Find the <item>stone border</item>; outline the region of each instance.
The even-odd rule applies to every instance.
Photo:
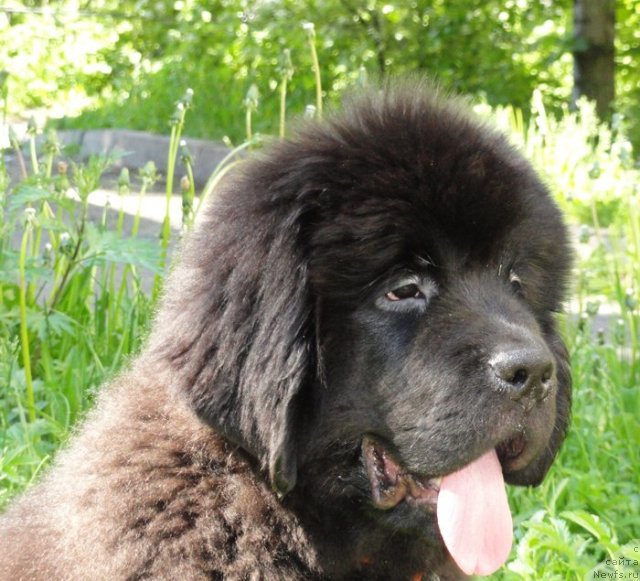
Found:
[[[79,147],[81,157],[115,152],[126,153],[114,166],[115,170],[122,167],[141,168],[149,161],[153,161],[161,174],[166,175],[167,167],[167,159],[170,137],[139,131],[120,129],[106,129],[104,130],[67,130],[56,132],[63,146],[75,145]],[[213,171],[230,150],[221,143],[184,137],[193,159],[193,171],[196,188],[201,188],[207,181]],[[184,172],[182,165],[178,159],[176,180],[180,179]]]

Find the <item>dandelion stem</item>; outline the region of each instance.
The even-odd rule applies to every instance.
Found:
[[[304,27],[307,33],[313,66],[313,70],[315,75],[316,93],[316,113],[318,119],[322,119],[322,90],[320,66],[315,43],[316,34],[315,33],[315,28],[313,23],[305,23]]]
[[[35,137],[33,135],[30,140],[30,151],[32,166],[32,170],[34,175],[38,175],[39,171],[37,156],[36,151],[35,141]]]
[[[252,133],[252,111],[249,107],[246,110],[245,120],[245,124],[246,136],[247,141],[251,141],[253,136]]]
[[[280,72],[281,72],[280,93],[280,107],[279,134],[280,138],[284,138],[285,134],[286,114],[286,99],[289,79],[291,81],[293,74],[293,67],[289,49],[284,49],[281,59]]]
[[[20,170],[21,178],[26,179],[28,175],[24,158],[17,136],[11,127],[9,129],[9,134],[10,142],[15,152],[17,157]]]
[[[181,134],[184,124],[185,117],[193,92],[188,88],[186,95],[177,105],[171,120],[172,124],[167,163],[166,195],[165,198],[165,215],[162,230],[160,265],[160,271],[164,270],[166,265],[171,234],[170,214],[173,189],[174,174]],[[154,301],[159,297],[161,285],[161,275],[157,274],[154,279],[152,295]]]
[[[32,375],[27,315],[27,294],[26,267],[26,259],[30,242],[33,224],[29,218],[27,220],[22,238],[19,260],[19,303],[21,347],[23,364],[25,375],[25,382],[27,398],[27,407],[30,420],[32,422],[36,420],[35,404]]]
[[[283,75],[280,86],[280,108],[279,131],[279,137],[284,139],[285,133],[285,125],[286,105],[287,83],[287,78]]]

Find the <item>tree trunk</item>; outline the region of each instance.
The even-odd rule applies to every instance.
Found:
[[[601,119],[609,119],[613,108],[614,100],[614,63],[615,51],[614,46],[615,0],[574,0],[574,90],[573,94],[574,102],[582,95],[596,102],[596,111]]]

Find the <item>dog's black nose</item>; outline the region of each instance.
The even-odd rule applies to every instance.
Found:
[[[513,399],[518,399],[527,396],[540,400],[544,399],[552,390],[556,380],[555,365],[551,353],[544,347],[519,347],[501,350],[490,359],[489,366],[495,377],[494,381],[499,389],[505,389]]]

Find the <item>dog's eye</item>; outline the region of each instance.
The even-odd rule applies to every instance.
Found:
[[[420,289],[417,284],[413,283],[409,283],[401,286],[386,293],[385,297],[390,301],[399,301],[407,299],[416,299],[425,298],[425,296]]]
[[[511,272],[509,276],[509,282],[511,286],[512,290],[515,294],[522,292],[522,282],[518,275],[513,272]]]
[[[408,276],[406,278],[396,279],[395,282],[390,282],[387,289],[391,287],[391,290],[384,290],[375,296],[375,305],[379,308],[388,312],[405,313],[424,313],[430,301],[437,293],[437,287],[435,282],[426,277]]]

